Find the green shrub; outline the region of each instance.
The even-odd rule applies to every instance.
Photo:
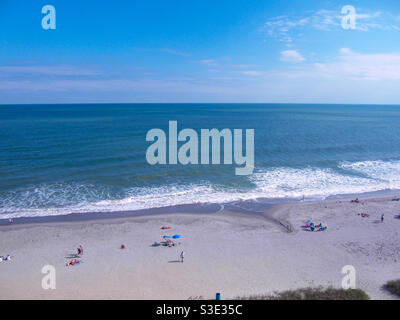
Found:
[[[295,290],[289,290],[280,292],[276,292],[272,295],[255,295],[240,297],[235,298],[241,300],[370,300],[369,296],[361,289],[336,289],[331,287],[324,289],[322,287],[314,288],[308,287],[310,288],[303,288]]]
[[[384,286],[384,288],[393,294],[400,296],[400,279],[398,280],[394,280],[387,282]]]

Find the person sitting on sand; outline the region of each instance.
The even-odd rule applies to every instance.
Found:
[[[356,200],[351,200],[351,202],[355,203],[359,203],[360,202],[358,198],[354,199]]]
[[[12,257],[13,256],[7,255],[5,258],[6,261],[10,261]]]
[[[72,259],[67,265],[68,266],[72,266],[76,265],[80,263],[80,261],[76,259]]]

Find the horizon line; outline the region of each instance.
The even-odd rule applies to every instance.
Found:
[[[15,106],[30,105],[34,106],[41,105],[99,105],[107,105],[140,104],[200,104],[280,104],[303,105],[307,104],[312,105],[355,105],[378,106],[400,106],[400,104],[382,103],[338,103],[316,102],[81,102],[72,102],[70,103],[0,103],[0,106]]]

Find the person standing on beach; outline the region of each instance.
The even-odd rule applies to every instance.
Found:
[[[384,214],[382,214],[381,217],[381,223],[385,222],[384,221]]]
[[[84,246],[80,245],[79,246],[77,249],[77,255],[78,257],[82,257],[83,255],[83,247]]]
[[[181,261],[183,264],[184,260],[184,254],[185,254],[183,250],[180,255]]]

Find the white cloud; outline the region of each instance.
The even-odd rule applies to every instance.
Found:
[[[232,73],[240,74],[250,76],[260,76],[264,74],[264,72],[255,70],[243,70],[241,71],[233,71]]]
[[[164,52],[176,55],[187,57],[192,56],[188,53],[187,53],[179,51],[172,49],[166,48],[161,49],[162,52]]]
[[[99,77],[83,78],[41,77],[37,79],[8,79],[0,76],[0,100],[4,103],[15,101],[80,102],[90,102],[165,101],[178,101],[186,102],[195,101],[218,102],[316,102],[339,103],[398,103],[400,99],[400,53],[360,53],[347,48],[339,48],[334,58],[317,60],[313,63],[291,64],[271,69],[263,69],[244,64],[238,66],[247,68],[235,68],[230,65],[215,67],[218,72],[209,77],[203,75],[178,78],[171,78],[162,74],[149,77],[139,78],[133,74],[120,79]],[[292,58],[298,54],[302,57],[296,50],[287,50]]]
[[[263,75],[265,71],[256,70],[258,66],[253,64],[239,64],[229,63],[219,62],[213,59],[207,59],[205,60],[200,60],[199,62],[204,65],[208,67],[209,72],[217,73],[234,74],[240,74],[246,76],[250,76],[255,77]],[[221,59],[224,60],[226,59]]]
[[[80,68],[72,66],[0,66],[0,73],[11,75],[19,74],[36,75],[44,75],[67,76],[83,76],[97,75],[101,74],[97,71],[85,69]]]
[[[311,13],[306,16],[298,17],[279,16],[268,19],[265,23],[263,28],[268,36],[278,38],[281,42],[291,43],[299,36],[299,32],[303,32],[305,30],[313,30],[327,31],[340,30],[342,27],[342,18],[343,16],[340,11],[328,10],[322,9]],[[381,30],[390,30],[399,31],[398,18],[392,14],[378,11],[374,12],[362,12],[360,9],[356,8],[356,29],[360,31]]]
[[[281,52],[281,56],[280,60],[282,61],[289,62],[297,63],[305,61],[305,59],[298,51],[294,50],[286,50]]]
[[[280,16],[272,18],[265,22],[264,28],[269,36],[276,37],[280,39],[280,41],[287,42],[292,42],[295,35],[292,34],[296,31],[301,30],[306,28],[310,28],[322,30],[327,30],[333,26],[340,26],[340,16],[336,12],[325,10],[319,10],[305,17],[299,17],[295,18],[286,16]]]
[[[202,59],[204,60],[199,60],[200,63],[207,65],[215,65],[217,63],[216,60],[212,59]]]
[[[377,54],[362,54],[351,51],[341,50],[341,55],[337,62],[328,64],[331,73],[339,73],[348,78],[363,80],[400,80],[400,54],[381,53]]]
[[[342,48],[339,50],[340,54],[345,55],[347,55],[354,54],[354,53],[351,49],[347,48]]]
[[[281,78],[300,79],[310,78],[317,79],[327,79],[367,81],[387,81],[400,80],[400,53],[387,53],[363,54],[355,52],[348,48],[341,48],[338,55],[331,61],[313,63],[294,68],[283,69],[275,71],[274,75]]]

